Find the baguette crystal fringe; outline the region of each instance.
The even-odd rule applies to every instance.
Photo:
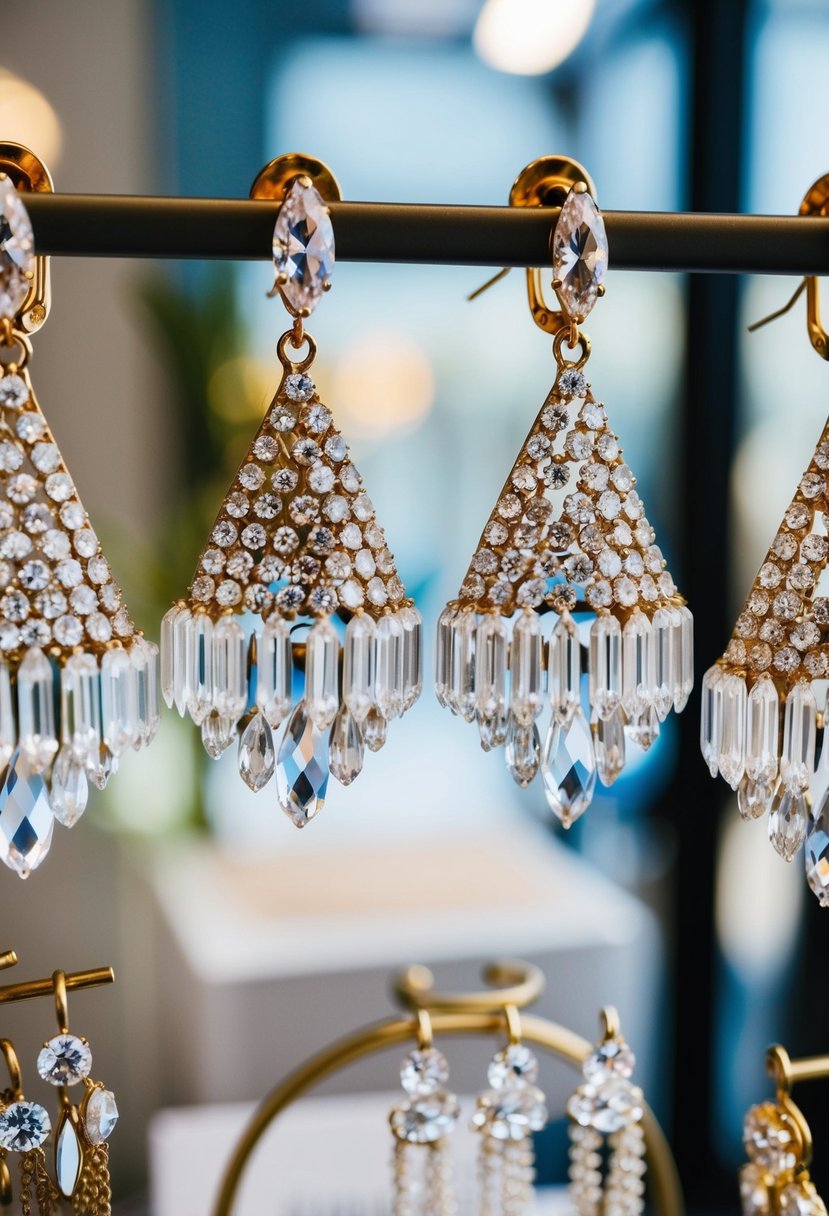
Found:
[[[548,805],[567,827],[590,805],[597,779],[610,786],[625,768],[626,740],[646,750],[653,743],[668,712],[685,708],[693,683],[693,620],[669,573],[616,436],[608,429],[605,407],[596,401],[582,372],[565,363],[521,451],[484,532],[458,596],[440,615],[437,638],[436,691],[439,702],[478,727],[484,751],[504,745],[507,767],[518,784],[526,787],[540,770]],[[543,739],[536,720],[547,709],[551,715]],[[578,625],[585,613],[593,618],[586,637]],[[541,613],[551,609],[551,625],[545,629]]]
[[[829,906],[829,748],[826,744],[826,693],[829,674],[829,539],[827,535],[829,460],[829,428],[827,424],[737,621],[725,654],[706,673],[702,681],[701,750],[712,776],[720,774],[737,793],[739,811],[745,819],[761,818],[768,811],[768,832],[773,847],[786,860],[791,862],[805,844],[806,880],[822,906]]]
[[[323,808],[330,772],[343,786],[352,783],[362,770],[366,748],[377,752],[385,743],[388,725],[412,706],[422,690],[421,618],[407,594],[346,444],[303,365],[286,361],[282,382],[215,523],[187,598],[165,614],[161,636],[161,688],[165,701],[200,726],[206,752],[215,759],[238,740],[239,774],[252,790],[259,791],[275,777],[280,807],[300,828]],[[240,615],[246,612],[261,619],[254,629],[245,629]],[[338,613],[348,622],[340,630],[334,625]],[[298,617],[313,622],[301,634]]]
[[[8,365],[0,381],[0,578],[5,589],[0,600],[0,821],[0,858],[23,878],[43,862],[52,843],[54,821],[72,828],[87,806],[89,780],[103,790],[125,750],[146,746],[158,727],[158,647],[137,633],[35,396],[26,369]]]

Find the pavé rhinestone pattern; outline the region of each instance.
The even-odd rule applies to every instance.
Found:
[[[596,401],[581,369],[565,363],[524,445],[485,528],[455,602],[445,609],[438,626],[436,691],[440,702],[478,726],[485,751],[505,743],[506,764],[522,787],[540,770],[548,803],[566,827],[576,820],[590,803],[597,779],[610,786],[625,766],[625,740],[649,748],[670,708],[683,709],[693,681],[692,617],[674,584],[603,405]],[[583,647],[578,624],[579,612],[595,617]],[[543,741],[536,720],[548,706],[552,713]],[[581,674],[589,673],[589,705],[582,707]],[[540,613],[552,608],[550,633],[543,633]],[[517,613],[511,634],[505,619]]]
[[[829,782],[829,748],[817,753],[818,723],[825,711],[824,681],[829,677],[829,586],[826,570],[829,553],[829,428],[827,424],[746,600],[725,653],[704,676],[702,687],[701,750],[713,777],[719,773],[737,792],[739,809],[745,819],[758,818],[768,812],[770,842],[784,859],[791,862],[804,844],[807,882],[823,906],[829,905],[829,806],[825,795]]]

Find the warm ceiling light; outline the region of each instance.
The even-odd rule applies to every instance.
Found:
[[[595,7],[595,0],[486,0],[475,27],[473,41],[479,56],[490,66],[498,70],[515,74],[532,75],[548,72],[566,59],[579,43],[588,29]]]
[[[55,111],[45,96],[33,85],[8,71],[0,69],[0,129],[3,133],[3,139],[23,144],[52,169],[61,152],[62,138],[60,124]]]

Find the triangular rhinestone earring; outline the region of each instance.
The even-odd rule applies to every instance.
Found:
[[[35,256],[32,228],[20,192],[52,190],[49,172],[32,153],[16,144],[0,142],[0,343],[10,355],[0,370],[0,666],[0,858],[23,878],[40,865],[50,848],[55,820],[69,828],[78,821],[87,803],[89,779],[102,790],[124,751],[150,743],[158,724],[157,672],[158,648],[137,633],[36,397],[29,376],[30,338],[46,321],[50,302],[48,258]]]
[[[558,312],[544,304],[539,270],[527,271],[530,308],[537,325],[552,336],[557,378],[518,456],[483,533],[456,600],[446,606],[438,623],[436,689],[439,701],[469,721],[477,721],[484,751],[504,744],[507,767],[518,784],[525,787],[540,769],[548,805],[567,827],[590,805],[597,778],[609,787],[624,768],[626,740],[648,749],[671,708],[683,709],[692,687],[692,617],[671,578],[603,405],[596,400],[582,370],[590,354],[589,340],[578,328],[603,293],[608,250],[604,226],[586,170],[568,157],[549,157],[532,163],[520,174],[511,191],[510,204],[561,206],[551,239]],[[551,714],[543,743],[536,720],[549,707]],[[543,613],[554,613],[552,629],[543,629]],[[565,358],[565,346],[579,357]]]
[[[363,767],[365,747],[377,752],[384,744],[388,724],[409,709],[421,692],[421,618],[407,594],[361,478],[310,375],[317,346],[302,324],[329,288],[334,262],[334,233],[326,201],[339,201],[339,189],[329,170],[320,162],[294,153],[269,163],[254,182],[252,197],[282,200],[274,232],[275,288],[294,321],[276,346],[283,373],[275,396],[217,517],[187,596],[169,611],[162,622],[162,691],[167,703],[200,725],[205,748],[214,759],[238,740],[239,775],[254,792],[263,788],[275,774],[280,807],[301,828],[323,808],[330,772],[343,786],[352,783]],[[243,616],[261,621],[246,631]],[[282,738],[275,744],[272,732],[282,726]]]
[[[769,810],[768,832],[772,845],[785,860],[792,861],[804,844],[807,882],[823,906],[829,906],[829,746],[826,729],[826,684],[829,674],[829,425],[827,421],[812,458],[797,487],[736,622],[726,652],[704,676],[702,686],[701,750],[713,777],[719,773],[737,792],[739,810],[745,819],[760,818]],[[812,346],[823,359],[829,358],[829,337],[821,325],[817,279],[808,276],[785,307],[750,328],[755,329],[790,309],[805,289],[807,297],[807,326]],[[813,184],[800,207],[801,215],[829,215],[829,178],[828,174]]]

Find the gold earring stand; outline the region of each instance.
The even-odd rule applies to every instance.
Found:
[[[538,998],[545,983],[539,969],[520,963],[496,963],[484,969],[484,982],[496,986],[495,991],[450,995],[433,993],[431,972],[423,966],[409,967],[394,984],[395,995],[414,1013],[388,1018],[358,1029],[309,1058],[284,1080],[260,1104],[238,1142],[224,1174],[212,1216],[231,1216],[243,1173],[263,1135],[284,1110],[325,1079],[361,1059],[398,1045],[419,1042],[419,1010],[428,1010],[434,1036],[470,1035],[495,1036],[504,1035],[507,1009],[520,1009]],[[655,1211],[665,1216],[684,1216],[684,1201],[675,1162],[664,1133],[649,1107],[645,1107],[643,1121],[650,1186]],[[594,1044],[566,1028],[539,1016],[521,1015],[521,1039],[579,1068],[593,1049]],[[615,1011],[610,1008],[603,1011],[604,1027],[614,1023]]]
[[[54,975],[48,978],[0,986],[0,1004],[16,1002],[54,995],[55,989]],[[89,970],[64,974],[65,986],[68,991],[75,991],[114,983],[114,972],[111,966]],[[0,970],[7,969],[19,963],[15,950],[0,952]]]

